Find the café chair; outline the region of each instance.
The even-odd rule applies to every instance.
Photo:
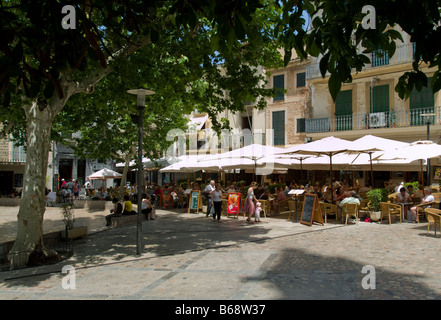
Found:
[[[440,227],[440,233],[441,231],[441,210],[433,208],[429,208],[425,209],[426,216],[428,221],[427,236],[429,235],[430,225],[434,225],[435,233],[435,238],[436,236],[436,226],[439,225]]]
[[[430,202],[422,204],[416,205],[416,214],[417,212],[416,218],[416,222],[419,223],[419,218],[421,215],[424,219],[425,214],[425,210],[430,207],[435,206],[433,207],[438,207],[439,205],[439,203],[434,201],[432,202]]]
[[[391,203],[389,203],[389,215],[392,216],[399,216],[400,220],[400,224],[402,222],[403,212],[402,213],[403,207],[403,206],[399,204]]]
[[[337,206],[333,204],[328,203],[320,202],[320,204],[322,215],[324,215],[325,221],[325,225],[327,222],[327,215],[335,215],[337,220]]]
[[[288,202],[289,208],[289,215],[288,220],[290,220],[290,218],[291,214],[295,214],[296,210],[296,202],[294,201],[290,201]],[[297,217],[300,211],[298,209],[297,212]]]
[[[364,213],[365,215],[369,215],[370,212],[369,207],[369,199],[362,199],[364,200],[360,201],[359,210],[359,217],[361,213]]]
[[[345,220],[345,224],[347,224],[349,215],[350,216],[354,216],[356,220],[357,225],[359,220],[358,215],[358,210],[359,204],[355,203],[344,203],[341,208],[342,210],[342,217],[345,216],[346,216]]]

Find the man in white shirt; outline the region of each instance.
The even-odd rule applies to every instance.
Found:
[[[212,205],[211,193],[215,190],[215,181],[213,180],[211,180],[209,186],[208,184],[204,190],[204,194],[206,195],[207,199],[207,212],[206,216],[207,218],[210,214],[211,209]]]
[[[422,199],[421,204],[425,204],[436,201],[435,200],[434,197],[431,193],[431,189],[430,187],[426,187],[424,190],[424,195],[426,196]],[[412,211],[412,216],[408,216],[408,220],[412,221],[412,222],[416,223],[417,213],[417,207],[415,206],[410,209],[411,213]],[[431,206],[426,206],[429,207]]]

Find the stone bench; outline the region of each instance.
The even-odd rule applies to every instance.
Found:
[[[116,217],[112,217],[111,220],[111,227],[118,227],[131,224],[137,222],[138,216],[136,215],[122,215],[124,216]],[[142,216],[142,220],[143,219],[146,217]]]

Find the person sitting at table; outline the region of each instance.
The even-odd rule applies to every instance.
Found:
[[[396,202],[399,203],[411,203],[412,201],[412,199],[410,195],[406,192],[406,188],[405,187],[401,187],[398,194],[396,196]],[[408,217],[412,215],[412,213],[411,212],[407,212],[409,211],[409,207],[408,205],[404,205],[403,208],[403,215],[406,214],[406,217]]]
[[[324,189],[323,196],[323,201],[326,203],[332,203],[332,193],[331,188],[330,186],[326,186]]]
[[[320,190],[321,190],[320,185],[316,183],[313,188],[312,194],[317,194],[317,199],[318,197],[319,201],[323,201],[324,199],[323,200],[323,195]]]
[[[410,197],[411,195],[412,199],[414,194],[414,189],[412,184],[410,184],[407,186],[407,190],[406,190]]]
[[[424,190],[424,193],[425,195],[423,199],[422,197],[421,204],[425,204],[436,201],[435,200],[434,197],[431,193],[431,189],[430,187],[426,187]],[[417,207],[415,206],[410,209],[410,211],[411,215],[407,217],[407,220],[409,220],[415,223],[416,223],[417,211]],[[427,208],[429,207],[428,205]]]
[[[273,203],[274,211],[277,212],[278,212],[279,203],[284,200],[286,199],[286,197],[283,190],[283,187],[280,187],[276,189],[276,191],[277,195]]]
[[[360,205],[360,200],[359,200],[355,191],[351,191],[348,197],[346,197],[340,201],[337,208],[338,208],[337,213],[337,220],[341,218],[341,212],[342,206],[346,203],[355,203],[359,205]]]

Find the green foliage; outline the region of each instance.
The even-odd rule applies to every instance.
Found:
[[[314,57],[320,57],[320,71],[323,77],[330,72],[329,87],[331,95],[335,101],[342,83],[349,83],[353,80],[351,73],[361,71],[370,61],[369,54],[380,49],[392,58],[398,45],[403,41],[400,28],[410,35],[410,39],[415,45],[415,53],[412,71],[406,72],[400,77],[395,89],[401,99],[408,99],[413,88],[420,90],[423,86],[427,86],[427,77],[420,69],[427,64],[434,72],[432,87],[434,93],[441,89],[441,61],[438,56],[441,51],[441,44],[438,40],[441,32],[439,28],[441,0],[410,1],[378,0],[369,1],[355,0],[351,1],[341,0],[318,0],[292,1],[278,1],[283,8],[283,14],[276,28],[278,39],[290,58],[290,50],[294,48],[301,59],[305,59],[310,55]],[[372,29],[364,29],[362,22],[365,16],[362,12],[363,6],[369,4],[375,8],[376,27]],[[312,19],[311,28],[307,33],[301,30],[302,18],[300,14],[304,9]],[[285,65],[289,62],[289,58],[285,60]],[[362,53],[359,48],[364,48]]]
[[[413,181],[415,182],[408,182],[404,184],[406,185],[403,185],[407,188],[410,184],[411,185],[413,186],[413,190],[415,191],[418,190],[419,186],[420,185],[418,181]]]
[[[381,211],[380,202],[387,202],[389,193],[388,192],[385,188],[377,188],[367,192],[367,196],[369,200],[369,206],[370,210],[377,211]]]

